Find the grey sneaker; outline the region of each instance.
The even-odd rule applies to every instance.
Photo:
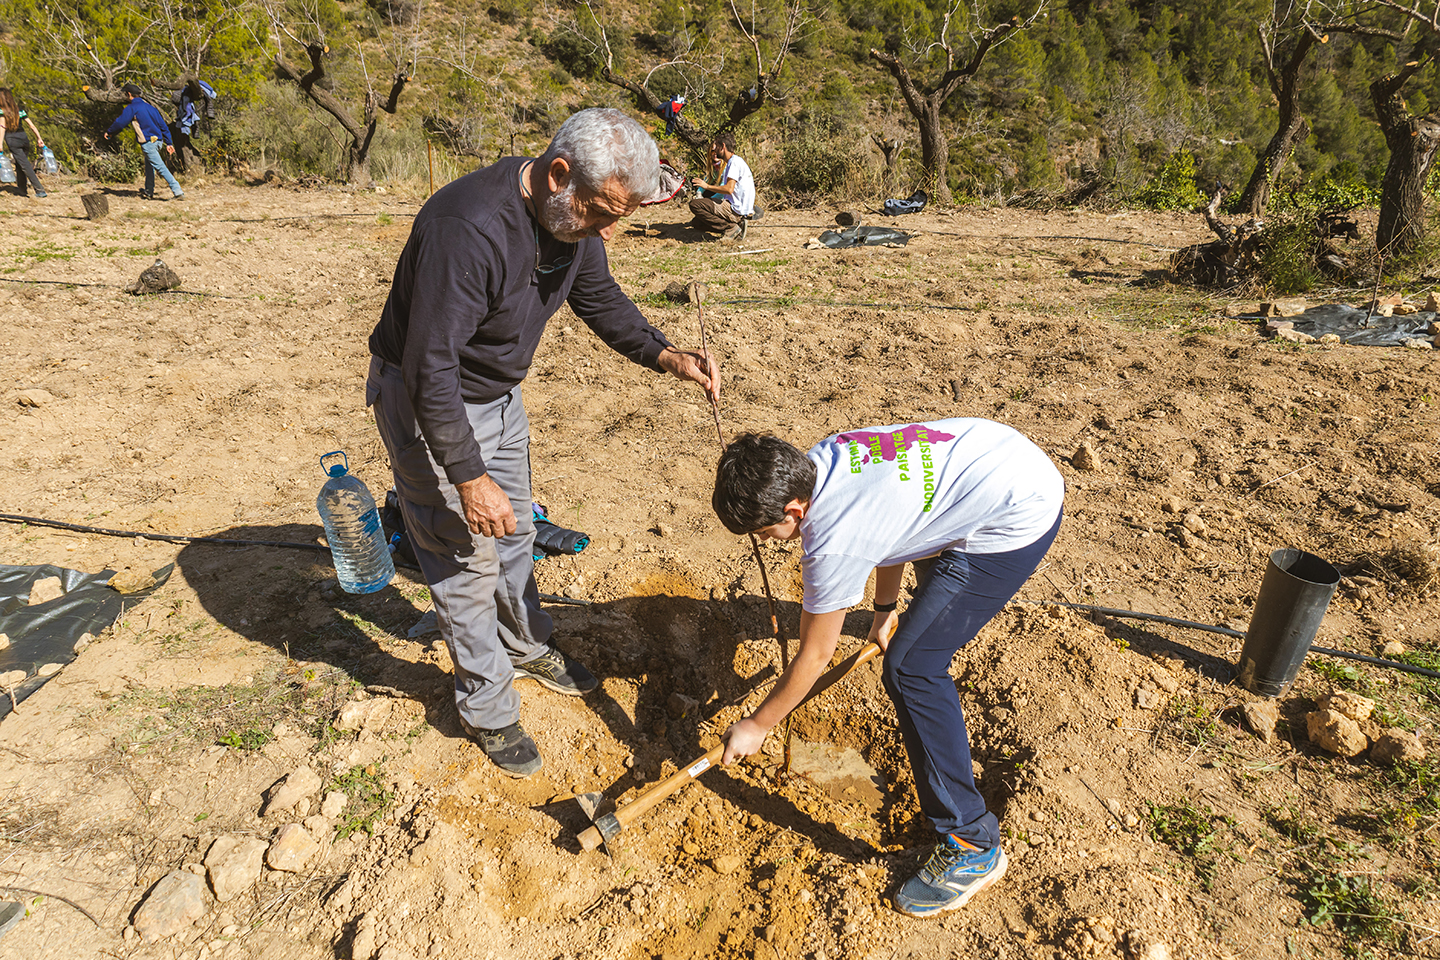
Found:
[[[922,917],[950,911],[962,907],[979,892],[1001,879],[1007,870],[1008,860],[999,845],[985,851],[950,834],[937,844],[929,858],[917,874],[908,879],[894,895],[892,902],[896,910],[909,916]]]
[[[597,688],[599,682],[584,666],[566,656],[554,646],[550,646],[544,653],[525,662],[514,666],[515,679],[533,679],[552,691],[573,696],[580,696]]]
[[[543,760],[534,741],[518,722],[499,729],[489,730],[471,726],[462,719],[460,724],[478,743],[492,762],[506,775],[517,778],[526,778],[543,768]]]

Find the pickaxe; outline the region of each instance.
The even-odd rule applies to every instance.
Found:
[[[578,835],[583,850],[590,851],[603,843],[610,853],[609,843],[622,831],[638,820],[653,807],[676,792],[720,761],[726,745],[722,742],[662,781],[653,786],[629,803],[616,809],[614,813],[596,816],[604,797],[598,792],[577,795],[576,799],[593,824]],[[798,707],[808,702],[842,679],[857,667],[882,653],[878,643],[870,642],[860,648],[820,677]]]

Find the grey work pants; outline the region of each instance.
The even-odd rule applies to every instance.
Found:
[[[534,522],[532,512],[528,420],[518,386],[505,396],[486,404],[465,404],[490,477],[510,498],[517,522],[515,534],[497,539],[472,534],[465,520],[457,491],[432,456],[419,429],[399,367],[372,356],[365,401],[374,408],[378,429],[388,451],[407,532],[433,599],[440,631],[454,662],[457,709],[463,722],[472,728],[497,729],[518,721],[520,699],[513,686],[513,667],[545,652],[552,630],[552,619],[541,608],[533,571]]]

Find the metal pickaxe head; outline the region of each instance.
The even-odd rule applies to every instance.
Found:
[[[576,794],[576,799],[581,809],[592,822],[600,837],[600,841],[609,855],[613,855],[608,843],[621,832],[622,827],[613,812],[597,816],[606,799],[603,794],[596,792]],[[582,846],[592,850],[594,845],[586,845],[582,834]]]

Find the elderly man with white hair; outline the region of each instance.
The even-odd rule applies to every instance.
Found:
[[[533,573],[529,429],[520,389],[547,321],[565,302],[606,344],[636,363],[697,383],[718,401],[719,366],[697,352],[678,350],[648,322],[611,276],[604,246],[620,222],[657,190],[658,149],[641,125],[614,108],[579,111],[565,122],[542,157],[507,158],[444,186],[421,208],[398,263],[388,301],[368,343],[372,356],[366,396],[389,454],[401,510],[454,664],[456,702],[462,725],[503,773],[524,778],[543,766],[537,746],[520,724],[515,679],[531,679],[556,692],[579,696],[597,687],[597,679],[551,644],[552,619],[541,609]]]

